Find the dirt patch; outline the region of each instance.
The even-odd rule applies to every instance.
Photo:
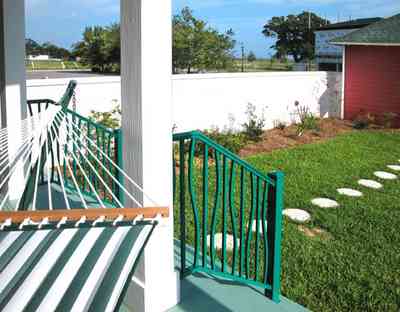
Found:
[[[320,228],[313,228],[311,229],[307,227],[300,225],[299,224],[298,229],[301,232],[306,236],[312,238],[317,238],[328,239],[332,238],[332,235]]]
[[[319,121],[319,131],[305,131],[300,137],[297,133],[297,125],[292,125],[282,130],[278,129],[272,129],[265,132],[261,141],[256,143],[250,144],[245,147],[240,151],[239,155],[243,157],[249,156],[255,154],[270,152],[275,150],[294,147],[300,145],[324,141],[350,131],[354,131],[351,122],[335,119],[324,119]]]

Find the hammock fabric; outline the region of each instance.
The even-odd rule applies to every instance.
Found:
[[[66,229],[60,230],[14,231],[0,233],[0,311],[115,311],[119,309],[139,258],[154,228],[157,223],[147,223],[128,226]]]

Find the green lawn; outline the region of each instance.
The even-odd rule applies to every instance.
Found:
[[[292,71],[293,67],[293,62],[282,62],[274,60],[273,63],[269,60],[260,59],[252,62],[245,61],[245,72],[255,72],[276,71]],[[241,71],[242,61],[240,60],[235,60],[235,70],[237,71]]]
[[[33,61],[33,66],[31,61],[26,62],[26,69],[29,70],[58,70],[67,69],[65,70],[72,69],[83,69],[88,68],[77,62],[67,61],[56,61],[51,60],[47,61]]]
[[[400,132],[361,131],[342,135],[324,143],[305,145],[301,147],[252,156],[246,159],[263,173],[278,169],[284,171],[286,175],[285,206],[289,208],[300,208],[312,213],[313,220],[307,225],[311,228],[318,227],[323,229],[330,235],[316,238],[306,237],[293,222],[285,220],[284,225],[282,259],[282,289],[285,296],[315,311],[400,311],[400,180],[382,182],[385,187],[381,190],[370,190],[357,185],[358,178],[374,178],[373,172],[379,170],[391,171],[385,165],[400,164]],[[312,206],[310,202],[314,197],[328,197],[336,200],[341,204],[339,209],[323,209]],[[363,198],[351,199],[337,194],[336,188],[349,187],[361,190],[364,194]],[[177,210],[175,216],[180,215]]]

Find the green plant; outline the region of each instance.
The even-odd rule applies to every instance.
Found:
[[[312,130],[316,132],[320,131],[319,123],[319,119],[316,117],[311,113],[309,108],[305,106],[301,106],[299,102],[297,100],[295,103],[296,109],[296,113],[300,121],[297,125],[297,133],[300,137],[306,130]]]
[[[248,140],[256,142],[261,140],[261,137],[264,132],[265,123],[265,119],[263,115],[261,117],[257,116],[256,112],[256,108],[253,104],[249,103],[248,102],[246,114],[247,116],[247,122],[242,125],[244,129],[243,133],[247,138]]]
[[[355,118],[352,124],[353,128],[359,130],[361,130],[366,129],[370,127],[370,125],[374,124],[376,119],[374,115],[370,113],[364,113],[362,112]]]
[[[221,131],[217,128],[212,129],[204,131],[204,134],[217,143],[221,145],[236,154],[239,153],[242,148],[246,145],[248,141],[246,136],[242,133],[240,133],[234,132],[230,130],[225,132]]]
[[[92,110],[89,119],[96,123],[100,124],[108,128],[112,129],[116,129],[120,128],[121,124],[120,119],[121,121],[121,110],[119,105],[116,105],[111,111],[107,112],[97,112]]]

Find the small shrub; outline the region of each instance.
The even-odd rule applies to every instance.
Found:
[[[241,133],[237,133],[230,131],[226,132],[222,132],[217,128],[214,129],[205,131],[204,130],[204,134],[210,138],[212,140],[226,148],[232,152],[236,154],[239,153],[242,148],[247,144],[247,140],[245,135]]]
[[[315,132],[319,132],[320,130],[319,123],[319,119],[313,115],[310,111],[308,107],[304,106],[301,106],[299,102],[297,100],[295,103],[297,115],[300,121],[297,125],[297,133],[300,137],[302,135],[304,131],[309,130],[311,130]]]
[[[107,112],[97,112],[92,110],[89,119],[94,122],[102,125],[108,128],[113,129],[117,129],[121,127],[121,110],[119,106],[115,106],[111,111]]]
[[[393,122],[398,116],[398,114],[391,112],[385,112],[382,116],[382,123],[385,128],[392,128],[393,124]]]
[[[369,128],[372,124],[374,124],[376,119],[374,115],[370,113],[360,113],[354,120],[352,125],[354,129],[361,130]]]
[[[249,103],[247,107],[246,116],[247,114],[247,122],[242,125],[244,129],[243,128],[243,133],[247,138],[248,140],[257,142],[261,140],[262,135],[264,132],[265,123],[265,119],[264,116],[258,117],[256,113],[256,108],[253,104]]]

